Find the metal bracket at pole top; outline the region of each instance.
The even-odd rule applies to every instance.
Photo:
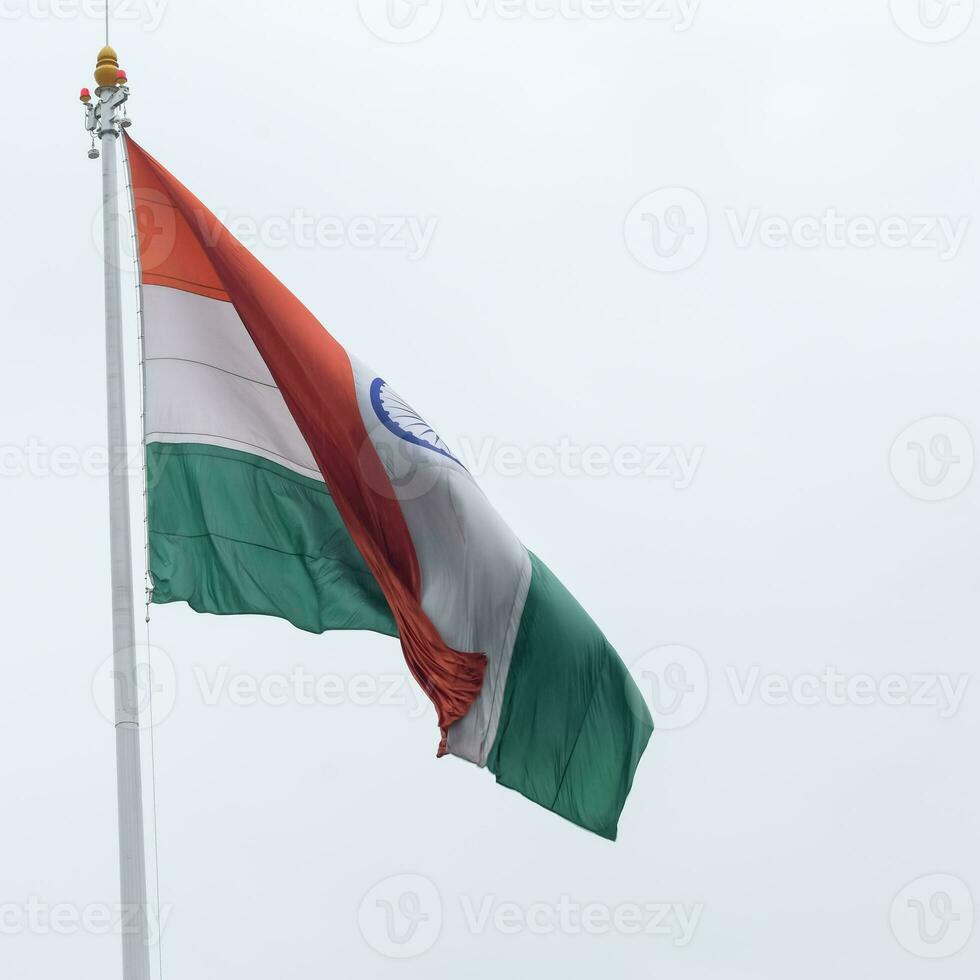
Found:
[[[95,94],[100,101],[86,105],[86,130],[95,134],[100,138],[107,134],[118,135],[120,127],[128,127],[130,122],[127,116],[117,116],[116,111],[128,101],[130,94],[128,86],[106,87],[97,89]]]

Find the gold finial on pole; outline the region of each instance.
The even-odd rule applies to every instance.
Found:
[[[117,52],[110,46],[106,45],[99,53],[95,73],[95,81],[99,87],[113,87],[117,85],[119,66]]]

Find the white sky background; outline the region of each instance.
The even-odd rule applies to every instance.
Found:
[[[667,976],[673,980],[848,976],[964,980],[980,970],[969,888],[979,900],[976,654],[980,480],[969,481],[980,424],[978,116],[980,17],[926,0],[927,27],[904,0],[702,3],[690,24],[679,0],[662,4],[668,20],[623,18],[631,4],[566,2],[564,16],[505,18],[472,0],[430,1],[407,30],[435,27],[415,43],[389,43],[367,29],[385,18],[382,0],[321,3],[169,0],[163,8],[135,0],[112,34],[132,84],[133,135],[217,212],[262,226],[254,250],[346,345],[391,380],[455,449],[490,452],[480,482],[516,531],[562,577],[637,672],[659,722],[613,845],[574,828],[456,759],[435,760],[435,720],[360,694],[352,680],[407,676],[396,642],[368,634],[304,635],[275,620],[200,618],[181,606],[154,610],[151,639],[176,666],[156,735],[164,975],[186,978]],[[3,682],[0,686],[0,975],[6,980],[119,976],[118,939],[70,917],[117,900],[114,737],[91,696],[92,678],[110,650],[105,482],[77,461],[105,441],[98,163],[88,162],[76,92],[90,81],[102,28],[82,1],[0,0],[0,58],[8,96],[2,162],[3,366],[0,479]],[[374,245],[326,247],[268,221],[299,215],[301,221],[392,217],[437,223],[425,255]],[[295,668],[348,683],[342,704],[236,704],[228,689],[211,705],[198,676],[276,676]],[[635,447],[697,462],[692,479],[547,467],[565,437],[576,447]],[[666,907],[669,935],[627,934],[632,907]],[[752,229],[775,216],[817,245],[804,247]],[[600,908],[591,931],[560,915],[561,901]],[[840,244],[800,218],[854,222]],[[815,680],[831,667],[844,677],[844,703]],[[394,902],[390,936],[375,899]],[[966,220],[958,246],[942,235]],[[57,929],[42,911],[64,904]]]

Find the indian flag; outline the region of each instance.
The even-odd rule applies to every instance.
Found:
[[[140,253],[144,319],[145,421],[151,573],[154,603],[183,602],[202,614],[271,614],[307,631],[372,630],[398,638],[410,671],[434,703],[441,731],[439,755],[449,753],[491,770],[501,784],[591,831],[613,840],[637,765],[654,728],[647,709],[627,670],[598,627],[540,559],[527,550],[503,521],[451,449],[383,376],[357,359],[169,172],[127,136]]]

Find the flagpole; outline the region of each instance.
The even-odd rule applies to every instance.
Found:
[[[85,89],[80,97],[87,107],[86,127],[94,136],[90,157],[98,157],[94,137],[101,139],[102,154],[106,349],[107,383],[111,577],[118,816],[122,925],[123,980],[151,980],[140,751],[139,691],[135,660],[136,630],[131,533],[125,383],[117,157],[124,117],[117,112],[130,97],[125,74],[119,70],[117,54],[108,45],[100,52],[95,75],[97,103]]]

